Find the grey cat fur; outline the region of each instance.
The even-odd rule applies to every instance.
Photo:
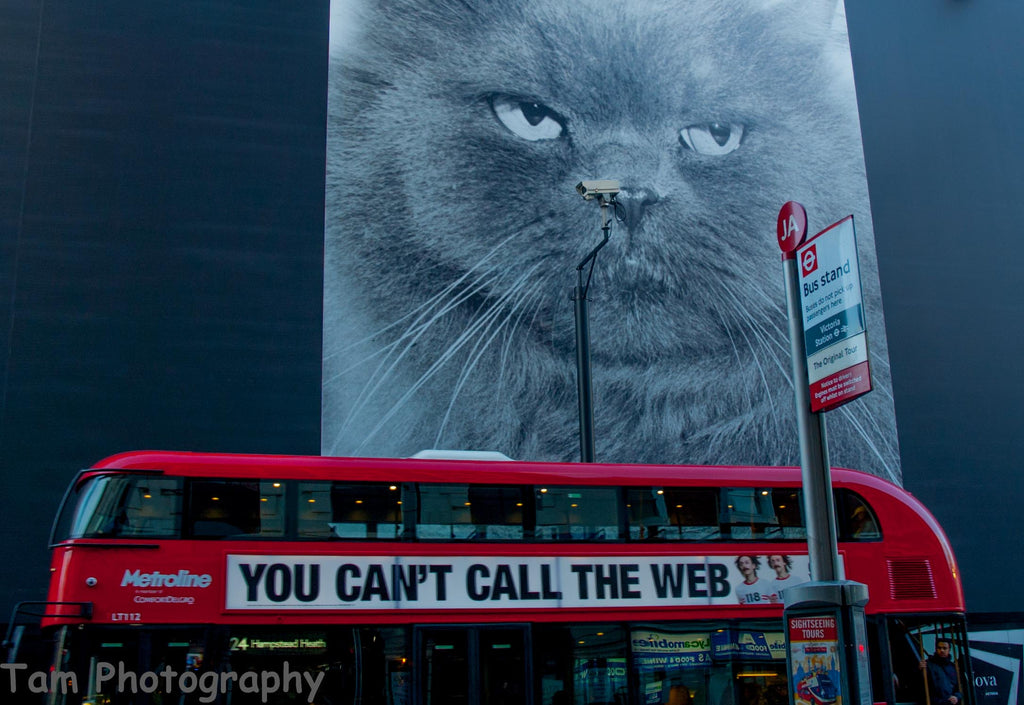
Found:
[[[842,7],[829,0],[690,0],[593,4],[552,0],[388,1],[342,4],[336,0],[330,76],[324,310],[323,453],[403,456],[431,446],[499,450],[515,458],[575,460],[579,451],[571,293],[577,261],[600,240],[598,207],[579,198],[573,187],[581,179],[618,178],[626,221],[613,226],[610,242],[598,258],[590,293],[598,461],[736,464],[798,464],[782,268],[774,234],[777,209],[789,199],[806,205],[813,231],[852,212],[857,225],[875,391],[828,415],[831,461],[899,480],[898,450],[873,235]],[[726,154],[701,154],[680,138],[681,130],[712,125],[742,136],[736,149]],[[559,136],[525,139],[498,116],[502,106],[516,117],[524,106]]]

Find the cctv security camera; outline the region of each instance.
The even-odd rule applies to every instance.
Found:
[[[583,181],[576,185],[577,192],[586,200],[592,200],[595,196],[599,197],[603,195],[614,196],[620,192],[620,183],[615,180],[592,180],[590,181]]]

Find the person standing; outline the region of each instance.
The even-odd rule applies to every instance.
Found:
[[[925,660],[921,662],[921,668],[927,670],[929,690],[929,697],[931,705],[957,705],[962,702],[963,698],[960,688],[958,668],[950,655],[951,645],[950,640],[940,639],[936,641],[935,652]]]

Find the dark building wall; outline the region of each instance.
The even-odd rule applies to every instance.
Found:
[[[79,467],[126,448],[315,453],[319,450],[321,288],[328,2],[113,2],[4,3],[1,16],[3,142],[0,259],[0,353],[4,367],[0,414],[0,469],[5,487],[0,499],[0,565],[18,567],[0,573],[0,609],[5,620],[13,601],[43,598],[47,570],[46,532],[63,488]]]
[[[263,0],[181,0],[140,3],[25,0],[0,4],[0,364],[0,477],[5,485],[0,500],[0,609],[5,617],[14,601],[43,597],[46,577],[46,532],[63,488],[75,469],[114,451],[147,447],[188,450],[317,453],[319,448],[321,283],[328,20],[328,0],[292,3]],[[854,0],[847,7],[885,301],[905,482],[945,524],[963,567],[970,608],[990,612],[1018,608],[1012,587],[1024,578],[1016,563],[1003,560],[1023,490],[1014,465],[1024,443],[1014,429],[1024,375],[1015,358],[1021,342],[1022,207],[1021,50],[1024,8],[1015,2]],[[769,223],[765,247],[774,247]]]
[[[1019,610],[1013,587],[1024,580],[1024,571],[1005,552],[1018,544],[1020,507],[1024,506],[1024,483],[1020,478],[1020,460],[1024,455],[1024,434],[1020,433],[1024,375],[1019,355],[1024,346],[1024,294],[1024,240],[1020,235],[1024,216],[1024,137],[1019,118],[1024,112],[1024,54],[1020,39],[1024,30],[1024,4],[1017,2],[849,0],[847,10],[881,277],[905,486],[933,511],[950,537],[962,571],[969,611]]]

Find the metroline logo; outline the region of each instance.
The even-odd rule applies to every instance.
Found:
[[[194,574],[184,569],[180,570],[175,573],[162,573],[158,571],[143,573],[138,569],[134,571],[126,569],[120,586],[149,587],[207,588],[212,582],[212,576],[208,574]]]

